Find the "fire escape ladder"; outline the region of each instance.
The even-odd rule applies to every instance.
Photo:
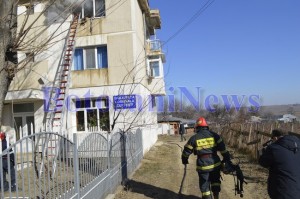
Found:
[[[61,135],[66,135],[65,124],[66,126],[66,118],[64,117],[67,111],[66,102],[68,95],[69,84],[70,78],[70,73],[72,65],[73,55],[75,51],[75,40],[78,24],[79,15],[73,15],[73,19],[67,34],[65,44],[62,55],[60,59],[59,64],[54,80],[53,86],[50,91],[49,104],[48,111],[49,109],[47,120],[47,131],[57,133]],[[42,148],[44,155],[44,157],[41,163],[40,172],[41,174],[44,166],[45,159],[52,160],[53,165],[53,169],[52,176],[55,173],[57,160],[60,148],[60,137],[54,134],[50,134],[48,138],[44,138],[44,144]]]

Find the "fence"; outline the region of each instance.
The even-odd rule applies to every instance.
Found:
[[[6,165],[8,171],[0,170],[0,175],[7,179],[1,178],[0,182],[1,192],[0,191],[1,198],[96,198],[101,199],[110,193],[114,192],[118,185],[130,175],[136,169],[148,147],[143,146],[143,137],[151,137],[151,143],[155,143],[157,139],[157,135],[153,129],[138,129],[134,131],[126,133],[120,132],[110,134],[103,132],[83,133],[73,134],[72,140],[55,133],[37,133],[23,138],[0,153],[0,168]],[[16,176],[16,191],[12,188],[14,181],[10,176]],[[11,175],[15,172],[12,168],[13,162],[16,162],[15,169],[16,175]],[[11,150],[15,153],[14,157],[7,154],[12,154]]]
[[[221,134],[224,139],[228,145],[251,154],[252,158],[257,159],[257,152],[262,146],[266,142],[270,139],[272,130],[275,129],[279,129],[287,133],[291,134],[300,135],[300,123],[288,123],[268,122],[263,123],[234,123],[222,126],[219,125],[211,126],[213,130]]]

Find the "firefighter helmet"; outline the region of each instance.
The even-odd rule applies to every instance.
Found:
[[[207,123],[204,117],[200,117],[196,120],[195,127],[208,127]]]
[[[6,136],[4,132],[0,132],[0,139],[3,140],[7,137]]]

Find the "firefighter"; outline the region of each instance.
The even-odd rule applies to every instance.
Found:
[[[8,158],[8,154],[2,154],[3,175],[4,192],[5,191],[9,190],[8,184],[9,184],[6,179],[6,174],[9,173],[8,171],[10,170],[10,173],[11,191],[16,191],[16,183],[15,170],[14,165],[15,167],[15,160],[13,152],[11,148],[8,153],[9,153],[9,159]],[[2,151],[6,150],[8,147],[5,133],[4,132],[0,132],[0,137],[2,144]],[[10,162],[8,165],[8,159]]]
[[[300,163],[300,140],[296,137],[292,135],[286,135],[281,131],[276,129],[272,131],[272,143],[268,145],[262,150],[262,154],[259,158],[259,164],[264,167],[269,169],[268,184],[268,193],[271,199],[300,199],[300,171],[299,167]]]
[[[221,137],[217,133],[210,131],[205,118],[201,117],[196,120],[195,126],[195,130],[196,134],[191,137],[186,144],[182,153],[182,164],[188,164],[188,160],[189,156],[193,153],[197,156],[197,170],[199,178],[199,183],[200,189],[202,193],[202,199],[212,199],[212,194],[214,197],[214,199],[219,199],[219,193],[221,190],[220,186],[221,184],[220,177],[220,173],[223,161],[227,165],[232,165],[229,152],[227,151],[224,143]],[[223,158],[222,162],[217,154],[217,150],[222,154]]]

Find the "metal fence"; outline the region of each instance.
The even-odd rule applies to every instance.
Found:
[[[101,199],[116,190],[117,186],[131,174],[137,167],[143,156],[142,131],[109,134],[104,132],[83,133],[73,134],[73,138],[69,139],[61,135],[54,133],[38,133],[27,136],[18,141],[1,152],[0,165],[0,178],[1,176],[0,185],[1,189],[0,194],[1,198],[82,198]]]

